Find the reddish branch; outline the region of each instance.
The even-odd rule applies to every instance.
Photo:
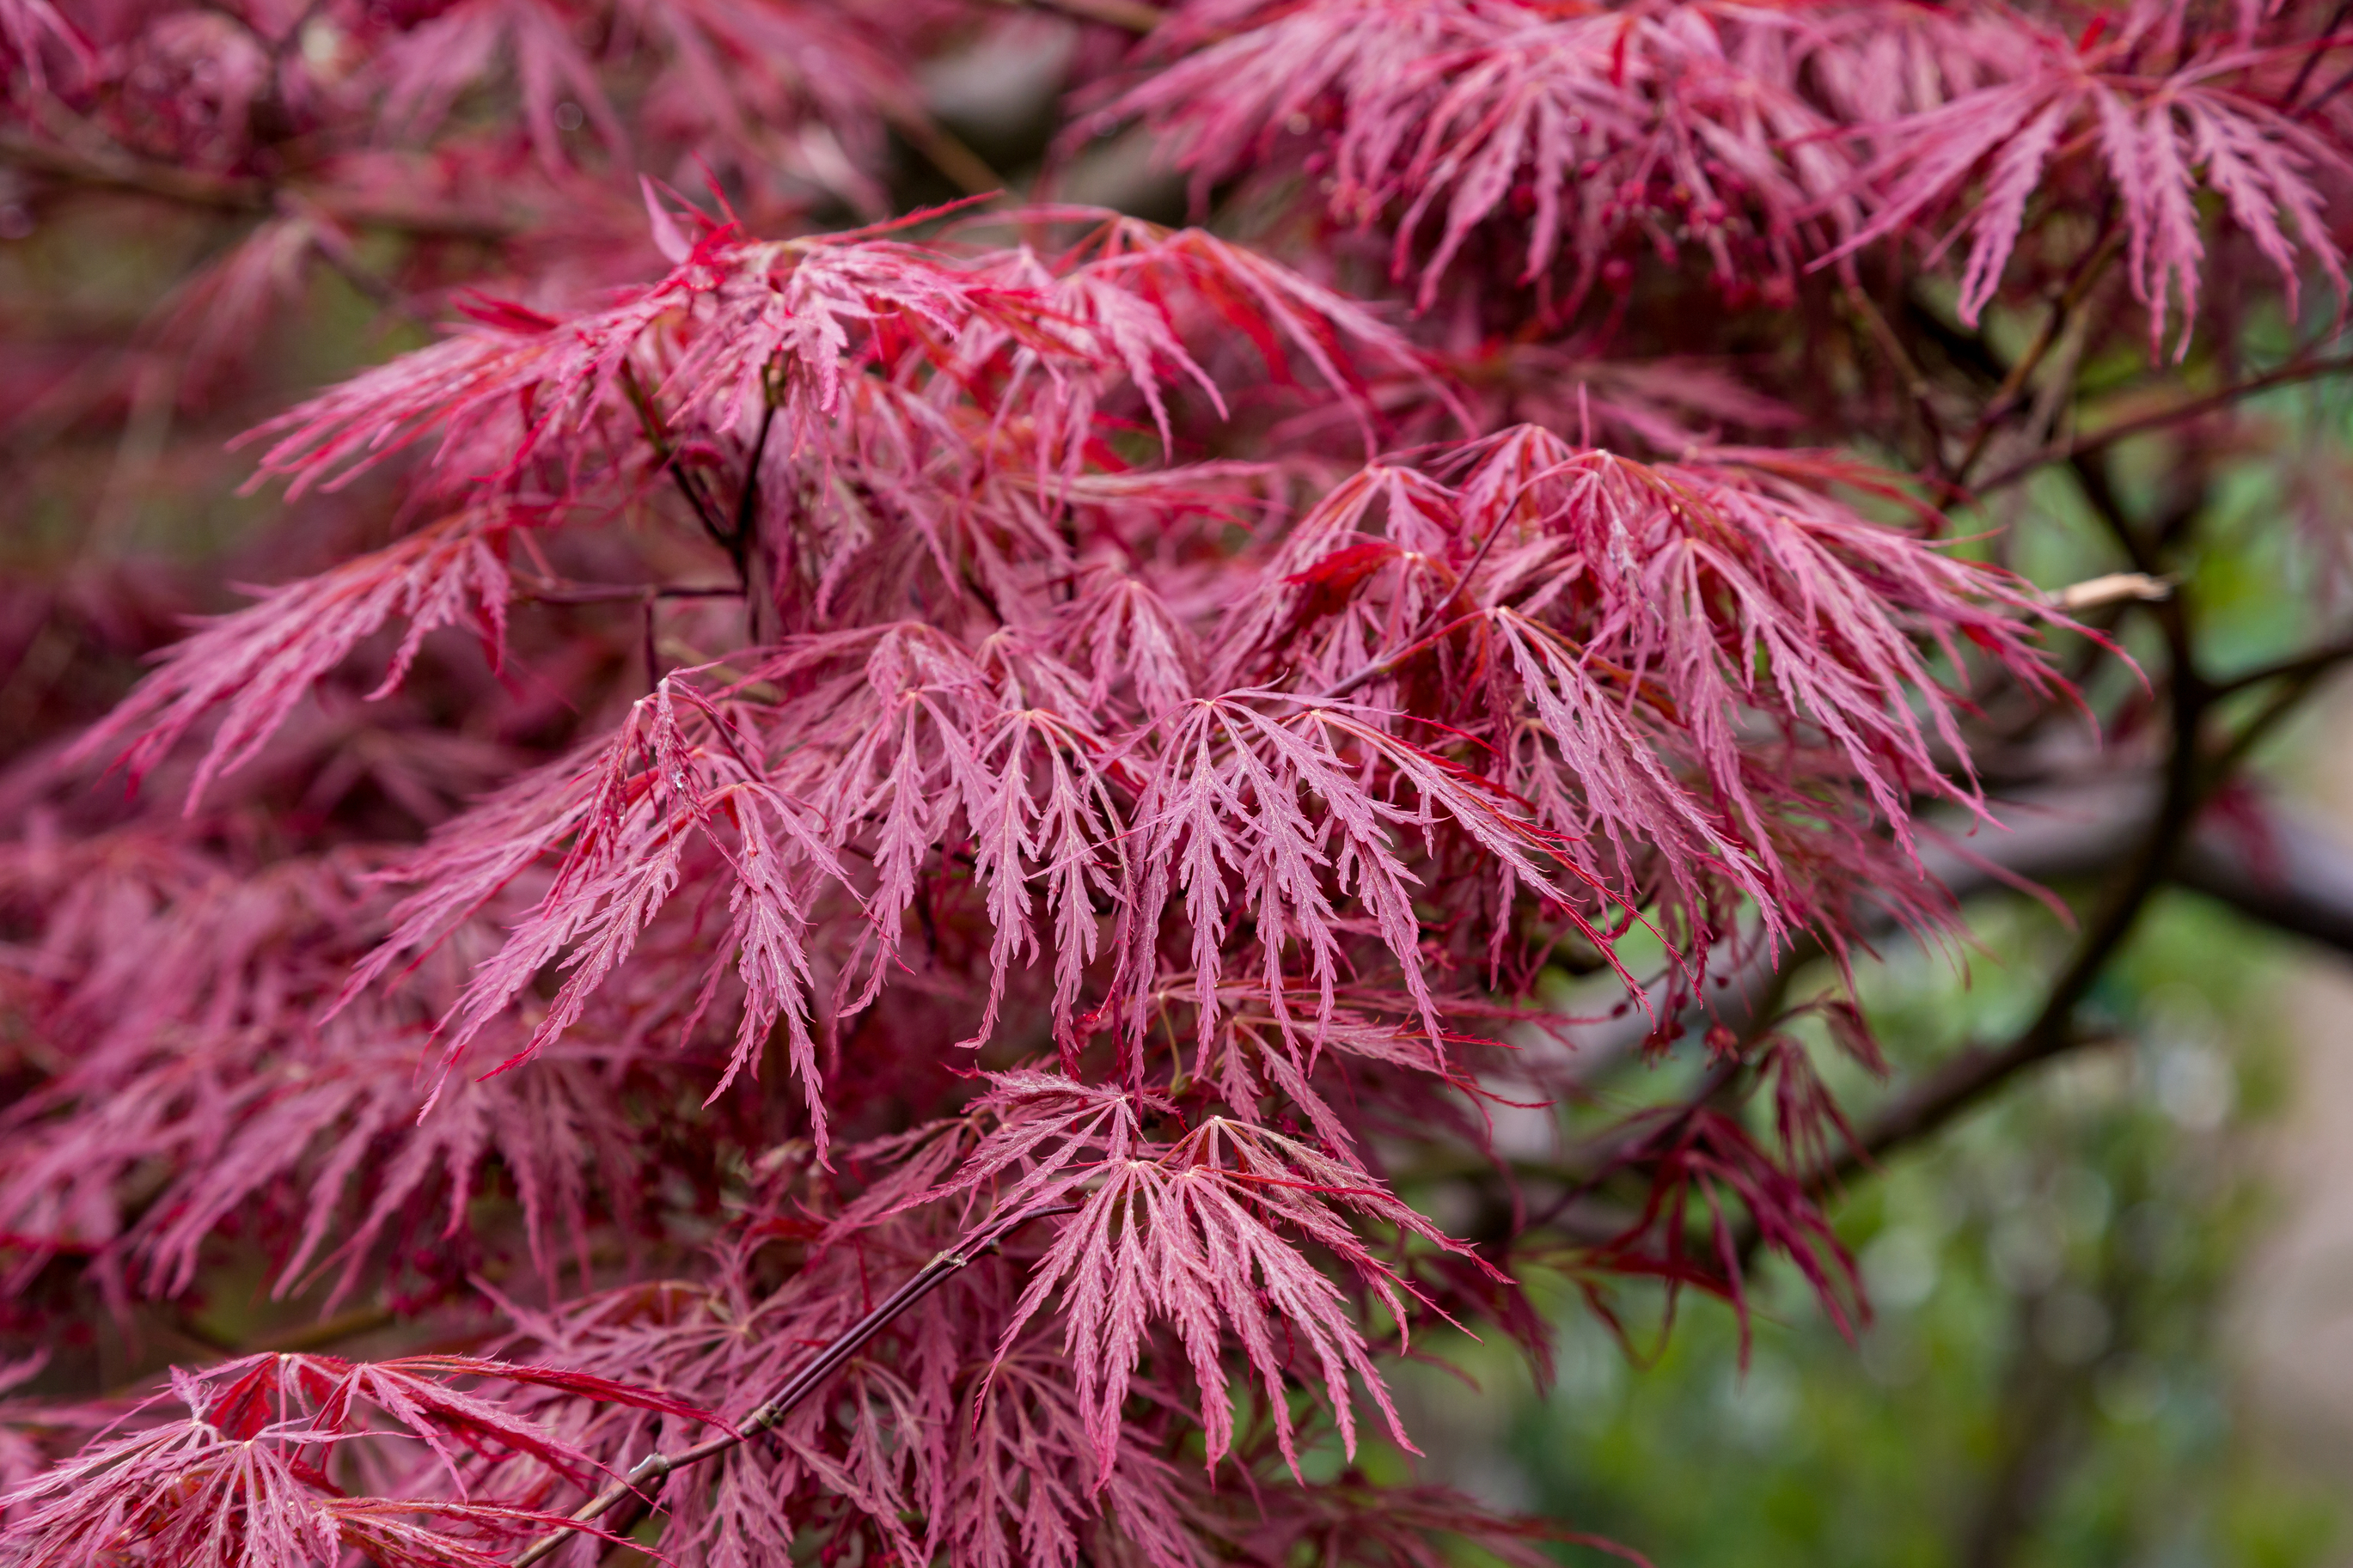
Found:
[[[1022,1225],[1078,1211],[1075,1204],[1029,1209],[986,1226],[955,1247],[940,1253],[802,1365],[766,1399],[733,1427],[674,1454],[653,1453],[638,1460],[626,1474],[579,1508],[571,1517],[575,1526],[592,1523],[652,1482],[720,1455],[776,1426],[850,1362],[877,1334],[975,1260],[987,1254]],[[514,1568],[525,1568],[553,1553],[573,1536],[558,1531],[533,1542],[514,1558]]]

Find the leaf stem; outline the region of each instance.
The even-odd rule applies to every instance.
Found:
[[[2105,237],[2086,252],[2069,279],[2052,293],[2051,306],[2027,349],[2010,369],[1971,429],[1968,445],[1960,461],[1952,468],[1950,484],[1956,492],[1967,494],[1968,475],[1983,456],[1999,425],[2019,403],[2031,378],[2063,336],[2067,322],[2122,246],[2124,236],[2111,225]]]
[[[942,1252],[798,1369],[734,1429],[718,1434],[675,1454],[650,1453],[570,1516],[575,1526],[590,1523],[638,1491],[643,1484],[726,1452],[761,1432],[773,1428],[850,1360],[881,1330],[1018,1228],[1032,1221],[1077,1212],[1078,1205],[1066,1205],[1026,1211],[987,1226],[955,1247]],[[574,1535],[558,1531],[532,1542],[514,1561],[513,1568],[525,1568],[546,1558]]]

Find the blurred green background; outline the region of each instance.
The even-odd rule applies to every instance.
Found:
[[[1911,1568],[2316,1565],[2346,1562],[2353,1521],[2323,1458],[2298,1454],[2245,1389],[2234,1331],[2239,1293],[2262,1287],[2258,1258],[2284,1199],[2267,1161],[2296,1082],[2294,981],[2318,962],[2184,894],[2168,895],[2097,998],[2119,1037],[2068,1061],[1858,1184],[1834,1212],[1840,1234],[1857,1257],[1877,1315],[1850,1345],[1786,1265],[1761,1270],[1746,1371],[1731,1309],[1686,1294],[1662,1349],[1657,1300],[1626,1295],[1631,1354],[1564,1287],[1557,1381],[1540,1394],[1516,1352],[1500,1342],[1461,1347],[1476,1386],[1424,1365],[1407,1369],[1427,1476],[1624,1542],[1663,1568]],[[2002,1037],[2022,1022],[2065,935],[2048,910],[2015,898],[1970,911],[1978,949],[1957,956],[1900,947],[1860,974],[1864,1002],[1901,1072],[1975,1039]]]

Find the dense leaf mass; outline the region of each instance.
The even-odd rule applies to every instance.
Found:
[[[125,578],[44,598],[154,661],[109,710],[66,702],[1,779],[1,1331],[104,1316],[219,1344],[122,1398],[0,1403],[0,1564],[477,1567],[636,1542],[677,1563],[1440,1563],[1457,1537],[1529,1565],[1556,1531],[1354,1468],[1359,1444],[1414,1445],[1385,1373],[1418,1329],[1498,1329],[1545,1358],[1531,1272],[1564,1269],[1607,1316],[1618,1279],[1746,1299],[1755,1250],[1786,1256],[1841,1326],[1868,1310],[1820,1200],[1858,1138],[1812,1060],[1825,1046],[1886,1070],[1859,1010],[1753,977],[1955,921],[1935,847],[1988,819],[1985,775],[2047,740],[2111,645],[1948,521],[2000,466],[2081,458],[2053,363],[2162,363],[2344,294],[2353,41],[2312,6],[1475,0],[1072,0],[1060,22],[949,0],[414,0],[0,2],[0,155],[99,201],[180,203],[227,227],[118,352],[8,373],[1,413],[33,438],[117,421],[132,458],[224,408],[282,544],[166,647],[169,602]],[[926,54],[1060,49],[1070,110],[1031,199],[902,210],[979,160],[926,109]],[[327,289],[409,335],[323,390],[269,383],[274,323]],[[1624,1114],[1574,1149],[1505,1135],[1536,1106],[1580,1101],[1641,1044],[1696,1071],[1688,1102],[1603,1100]],[[1130,123],[1190,179],[1194,226],[1063,201]],[[254,1300],[276,1337],[203,1326]],[[112,479],[85,495],[96,531],[121,521]],[[0,1357],[0,1392],[50,1375]]]

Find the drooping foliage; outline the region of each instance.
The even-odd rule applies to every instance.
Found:
[[[2075,706],[2077,626],[1957,516],[1991,469],[2068,439],[2049,354],[2165,363],[2342,302],[2353,37],[2314,7],[1343,0],[1070,5],[1060,22],[947,0],[480,0],[403,5],[0,1],[5,155],[60,224],[74,202],[185,207],[221,231],[121,341],[74,362],[27,337],[4,414],[26,451],[120,437],[111,479],[55,478],[76,527],[119,531],[158,477],[265,511],[243,601],[64,578],[10,614],[153,659],[52,701],[4,779],[0,1330],[201,1323],[256,1300],[281,1345],[182,1356],[151,1396],[0,1407],[0,1563],[490,1565],[551,1534],[572,1563],[631,1539],[675,1563],[1439,1563],[1457,1537],[1532,1564],[1549,1529],[1351,1468],[1360,1443],[1413,1444],[1384,1372],[1419,1332],[1502,1331],[1545,1356],[1532,1274],[1564,1270],[1608,1313],[1613,1279],[1746,1298],[1757,1248],[1789,1260],[1841,1325],[1869,1310],[1821,1202],[1859,1138],[1812,1062],[1813,1036],[1885,1072],[1860,1012],[1733,981],[1955,924],[1943,846],[1989,818],[1986,777]],[[1055,131],[1029,194],[902,210],[988,173],[926,105],[945,65],[994,49],[1060,60]],[[1529,1106],[1573,1102],[1642,1043],[1700,1075],[1690,1101],[1636,1103],[1577,1148],[1510,1146]],[[1187,178],[1192,223],[1076,201],[1124,126]],[[282,329],[327,293],[406,339],[326,378]],[[1916,339],[1972,388],[1966,410],[1904,348]],[[2024,310],[2032,349],[1978,331]]]

